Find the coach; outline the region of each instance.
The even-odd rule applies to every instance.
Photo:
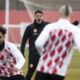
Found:
[[[43,19],[43,12],[39,10],[37,10],[36,12],[35,10],[34,19],[34,23],[30,24],[26,29],[23,36],[21,46],[21,51],[24,56],[24,51],[26,43],[26,42],[29,38],[29,58],[28,62],[29,60],[28,64],[29,62],[28,67],[28,72],[26,78],[26,80],[31,80],[31,78],[35,70],[40,56],[39,55],[39,54],[36,49],[34,43],[36,39],[39,35],[45,26],[46,24],[47,26],[48,22],[44,22]]]

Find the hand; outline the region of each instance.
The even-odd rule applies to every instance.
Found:
[[[12,68],[11,67],[10,72],[18,72],[19,69],[17,68]]]
[[[30,68],[33,68],[33,64],[30,64]]]

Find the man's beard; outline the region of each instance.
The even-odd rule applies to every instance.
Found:
[[[0,45],[0,51],[4,48],[5,44],[4,40]]]

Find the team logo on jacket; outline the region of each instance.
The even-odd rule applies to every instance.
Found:
[[[33,32],[37,32],[37,29],[34,29]]]

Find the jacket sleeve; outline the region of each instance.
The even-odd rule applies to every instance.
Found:
[[[73,31],[75,32],[74,35],[74,42],[80,52],[80,30],[77,26],[76,29]]]
[[[16,59],[16,63],[15,67],[19,69],[20,69],[24,66],[25,62],[25,59],[21,53],[18,49],[14,44],[11,44],[11,48],[10,52],[14,57]]]
[[[48,24],[43,30],[37,39],[36,38],[35,45],[40,55],[42,55],[42,52],[44,48],[44,46],[49,37],[49,33],[50,29]]]
[[[30,35],[30,26],[28,26],[25,31],[23,35],[22,41],[21,44],[21,48],[20,48],[23,55],[24,55],[24,53],[26,42],[28,39]]]

